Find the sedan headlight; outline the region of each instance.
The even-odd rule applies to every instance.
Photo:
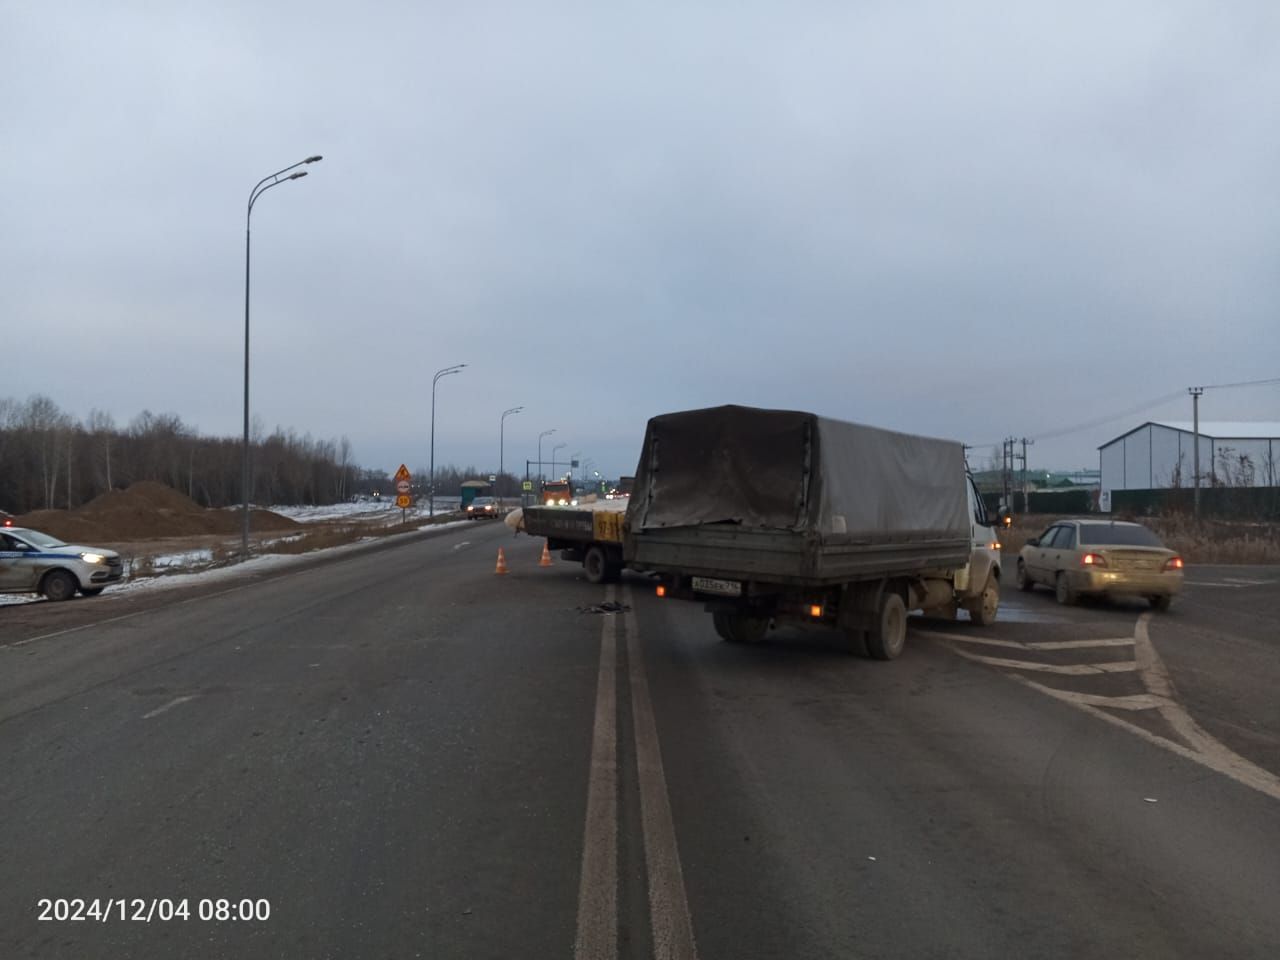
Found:
[[[98,564],[105,563],[107,558],[103,554],[85,552],[79,555],[83,561],[92,564]]]

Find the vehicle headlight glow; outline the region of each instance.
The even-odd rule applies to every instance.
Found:
[[[91,564],[97,564],[104,563],[106,559],[105,555],[94,553],[81,553],[80,558],[84,561]]]

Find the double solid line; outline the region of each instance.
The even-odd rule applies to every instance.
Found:
[[[619,624],[625,637],[632,726],[634,736],[654,960],[696,960],[697,954],[652,705],[639,642],[630,586],[620,587],[625,610],[621,615],[603,617],[597,692],[589,776],[574,960],[615,960],[618,956],[619,840],[618,685]],[[619,588],[609,585],[606,600],[616,601]]]

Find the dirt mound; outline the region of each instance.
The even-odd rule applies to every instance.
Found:
[[[78,518],[64,510],[40,510],[13,518],[14,525],[44,532],[70,543],[86,543],[93,546],[93,538],[97,536],[100,529],[97,524]]]
[[[15,519],[15,524],[40,530],[68,541],[93,544],[209,534],[232,534],[241,530],[241,516],[238,510],[204,508],[178,491],[159,483],[141,481],[124,490],[110,490],[74,511],[56,510],[37,511]],[[297,522],[266,510],[251,510],[251,529],[257,531],[282,530],[298,527]]]

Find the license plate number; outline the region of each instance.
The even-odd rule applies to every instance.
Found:
[[[694,591],[734,597],[742,596],[742,586],[740,582],[701,577],[692,577],[692,587]]]

